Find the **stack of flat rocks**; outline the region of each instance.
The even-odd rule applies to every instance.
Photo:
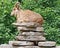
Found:
[[[52,41],[46,41],[44,30],[43,26],[40,25],[40,24],[33,22],[25,22],[23,23],[13,23],[13,26],[14,24],[17,28],[19,32],[18,36],[15,37],[16,40],[14,41],[9,41],[9,44],[10,48],[58,48],[56,46],[56,42]],[[5,48],[4,46],[3,48]],[[9,48],[9,47],[8,46],[8,48]]]
[[[9,41],[9,45],[12,45],[13,47],[14,48],[55,48],[56,44],[56,42],[50,41],[46,41],[44,30],[44,29],[40,24],[33,22],[27,22],[29,23],[23,22],[25,23],[13,23],[16,27],[17,25],[17,28],[19,32],[18,36],[14,37],[17,39],[14,41]]]

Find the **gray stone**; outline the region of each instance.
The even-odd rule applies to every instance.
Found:
[[[34,28],[22,27],[18,27],[18,30],[21,31],[36,31],[41,32],[42,31],[43,32],[44,31],[43,27],[38,27]]]
[[[44,28],[42,27],[38,27],[37,26],[36,31],[44,31]]]
[[[41,36],[16,36],[16,39],[22,41],[20,40],[27,41],[45,41],[47,39],[45,37]]]
[[[13,23],[13,25],[19,26],[22,27],[20,26],[29,27],[33,27],[42,26],[38,23],[34,22],[24,22],[22,23]]]
[[[56,46],[56,48],[60,48],[60,46]]]
[[[2,44],[1,43],[0,48],[14,48],[8,44]]]
[[[32,28],[22,27],[18,27],[18,30],[23,31],[34,31],[35,29],[36,28]]]
[[[27,46],[34,45],[34,43],[33,42],[23,41],[9,41],[10,46],[11,45],[20,46],[24,45]]]
[[[24,48],[41,48],[38,46],[27,46]]]
[[[22,46],[20,47],[13,47],[16,48],[41,48],[38,46]]]
[[[25,48],[23,46],[21,47],[17,46],[13,46],[13,48]]]
[[[51,46],[49,47],[53,46],[52,47],[55,46],[56,46],[56,42],[51,41],[48,41],[44,42],[39,42],[38,45],[41,46]]]
[[[19,33],[18,37],[19,36],[22,35],[33,36],[40,36],[40,35],[44,36],[46,34],[43,32],[33,32],[29,31],[31,32],[23,32]]]

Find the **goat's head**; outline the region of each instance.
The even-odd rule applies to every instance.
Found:
[[[14,6],[13,11],[12,9],[11,16],[15,15],[13,16],[17,16],[17,14],[18,14],[20,10],[20,5],[19,7],[20,3],[18,1]]]

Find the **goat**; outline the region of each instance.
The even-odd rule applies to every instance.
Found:
[[[11,15],[17,16],[16,17],[18,23],[25,22],[35,22],[40,24],[41,26],[43,23],[43,17],[39,14],[30,10],[22,10],[19,5],[21,4],[18,2],[17,2],[14,7],[11,13]]]

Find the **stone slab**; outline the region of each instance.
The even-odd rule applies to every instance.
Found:
[[[44,31],[44,28],[42,27],[36,27],[36,31]]]
[[[13,25],[19,26],[22,27],[20,26],[29,27],[33,27],[42,26],[38,23],[34,22],[24,22],[22,23],[13,23]]]
[[[24,45],[25,46],[35,45],[34,44],[33,42],[23,41],[9,41],[9,45],[20,46]]]
[[[21,40],[26,41],[46,41],[46,38],[42,36],[16,36],[16,40],[20,40],[21,42]]]
[[[25,48],[23,47],[18,47],[14,46],[13,48]]]
[[[38,46],[22,46],[20,47],[13,47],[16,48],[41,48]]]
[[[22,35],[33,36],[40,36],[40,35],[44,36],[46,34],[43,32],[33,32],[29,31],[31,32],[23,32],[19,33],[18,37],[19,36]]]
[[[60,48],[60,46],[56,46],[56,48]]]
[[[56,46],[56,42],[51,41],[48,41],[44,42],[40,42],[39,41],[38,46],[51,46],[49,47],[53,46],[52,47],[55,46]]]
[[[35,31],[41,32],[42,31],[43,32],[44,31],[43,27],[39,27],[33,28],[22,27],[18,27],[18,30],[21,31],[33,31],[37,32]]]
[[[35,46],[27,46],[24,48],[39,48],[41,47]]]
[[[14,48],[8,44],[2,44],[1,43],[0,48]]]
[[[23,31],[34,31],[35,29],[36,28],[32,28],[22,27],[18,27],[18,30]]]

